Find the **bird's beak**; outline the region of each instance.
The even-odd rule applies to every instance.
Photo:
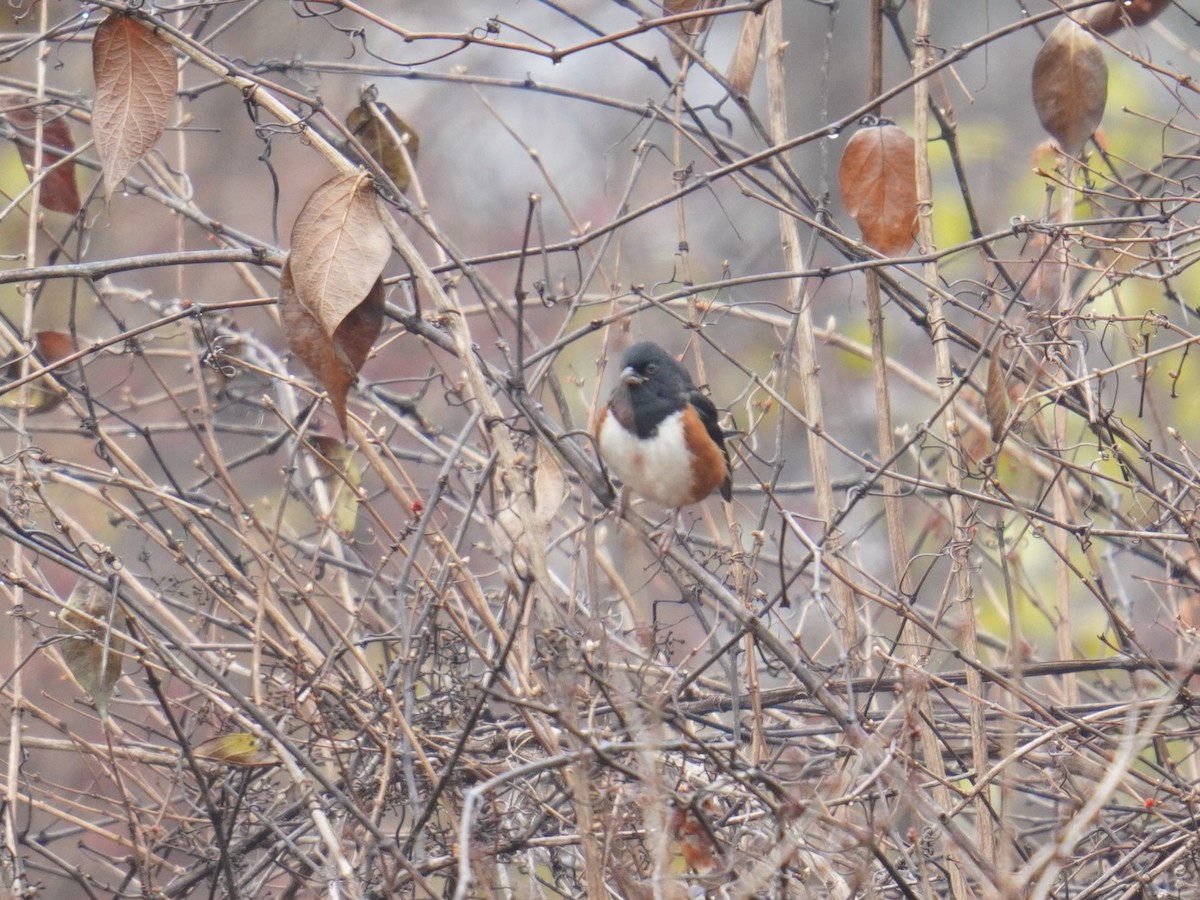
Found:
[[[621,377],[622,384],[629,386],[633,386],[643,384],[648,378],[638,373],[631,365],[622,370]]]

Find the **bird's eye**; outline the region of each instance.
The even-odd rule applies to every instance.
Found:
[[[659,366],[657,363],[648,363],[645,368],[645,373],[648,375],[652,375],[658,370]]]

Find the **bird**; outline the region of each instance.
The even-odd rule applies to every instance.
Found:
[[[631,491],[676,512],[676,524],[682,507],[700,502],[718,489],[725,502],[732,500],[732,471],[729,453],[714,403],[696,387],[688,371],[659,345],[646,340],[632,345],[624,354],[619,382],[596,419],[595,434],[601,457],[607,466]]]

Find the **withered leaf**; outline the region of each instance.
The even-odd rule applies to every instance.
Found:
[[[50,376],[44,376],[15,390],[0,393],[0,406],[13,409],[24,407],[31,415],[50,412],[61,404],[66,396],[64,388],[54,382]],[[42,363],[52,364],[66,357],[74,351],[73,341],[69,333],[53,331],[42,331],[35,334],[37,355],[29,364],[31,368],[40,368]],[[21,357],[11,355],[0,362],[0,392],[4,383],[17,379],[21,373]]]
[[[69,596],[65,607],[58,614],[58,633],[65,638],[58,646],[65,663],[75,679],[90,695],[101,718],[106,720],[108,704],[114,687],[121,674],[121,655],[125,647],[125,640],[111,631],[110,624],[112,595],[91,580],[80,580]]]
[[[236,767],[249,768],[273,766],[279,764],[279,757],[263,740],[251,733],[241,732],[220,735],[202,742],[194,747],[192,752],[198,758]]]
[[[1049,35],[1036,57],[1033,68],[1032,85],[1033,102],[1042,126],[1068,155],[1078,155],[1086,140],[1094,133],[1102,118],[1107,100],[1108,69],[1104,56],[1096,38],[1070,19],[1064,18]]]
[[[347,115],[346,124],[349,130],[392,180],[402,193],[411,183],[412,174],[409,167],[409,160],[415,166],[420,144],[419,136],[408,124],[384,104],[364,100]],[[382,115],[386,122],[377,117],[372,110],[372,104]]]
[[[1103,35],[1111,35],[1126,25],[1140,26],[1154,19],[1171,4],[1171,0],[1115,0],[1081,11],[1081,19],[1096,32]]]
[[[711,16],[700,16],[669,24],[665,27],[673,34],[686,43],[694,42],[708,27],[711,22]],[[663,0],[663,11],[665,16],[672,16],[711,9],[724,0]],[[670,49],[675,62],[681,64],[687,56],[674,41],[670,41]]]
[[[165,129],[177,82],[176,62],[170,46],[151,30],[129,16],[111,14],[98,26],[93,42],[93,70],[96,87],[92,116],[93,133],[103,168],[106,195],[110,196],[120,182],[157,141]]]
[[[839,170],[839,183],[845,209],[860,227],[864,243],[886,256],[897,256],[911,248],[917,228],[916,149],[914,139],[895,124],[885,123],[863,127],[847,142]]]
[[[76,181],[74,163],[54,164],[76,150],[66,116],[44,107],[42,169],[40,204],[47,209],[72,215],[79,213],[81,202]],[[35,136],[37,119],[36,98],[15,94],[4,94],[0,99],[0,114],[15,131],[32,142]],[[30,143],[17,140],[17,150],[30,178],[34,178],[35,147]]]
[[[280,284],[280,313],[289,347],[309,368],[321,386],[328,394],[344,433],[346,433],[346,402],[348,393],[382,328],[384,309],[384,289],[382,278],[377,278],[365,297],[342,321],[331,338],[317,319],[300,301],[295,291],[290,256],[283,269]]]
[[[317,319],[327,336],[333,336],[345,318],[362,303],[381,275],[391,250],[390,240],[381,218],[383,214],[369,177],[365,173],[339,174],[322,185],[308,198],[292,229],[289,262],[296,299]]]
[[[747,12],[743,14],[742,27],[737,46],[726,73],[726,79],[732,92],[736,95],[747,95],[750,91],[757,66],[762,35],[766,17],[762,13]]]
[[[1004,433],[1009,410],[1009,400],[1003,363],[1000,358],[999,347],[995,345],[991,353],[987,375],[984,403],[987,419],[991,428],[991,437],[994,443],[999,443]]]

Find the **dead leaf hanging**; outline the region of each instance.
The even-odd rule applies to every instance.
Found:
[[[1004,434],[1009,408],[1009,401],[1004,366],[1000,357],[999,342],[993,348],[988,366],[985,397],[985,411],[990,427],[993,442],[998,444]]]
[[[280,314],[288,345],[292,352],[303,361],[329,396],[344,435],[347,431],[346,404],[349,390],[366,360],[382,328],[384,308],[384,288],[382,279],[378,278],[365,297],[342,321],[331,338],[316,317],[305,307],[295,292],[290,257],[283,267],[280,284]]]
[[[1045,41],[1034,62],[1032,81],[1033,101],[1041,124],[1067,155],[1078,155],[1087,139],[1094,133],[1102,118],[1106,106],[1108,74],[1106,61],[1096,38],[1070,19],[1064,18]]]
[[[319,187],[306,202],[293,226],[289,261],[295,294],[300,303],[316,318],[327,335],[332,337],[342,322],[367,296],[380,276],[390,254],[391,243],[382,221],[378,198],[366,173],[337,175]]]
[[[110,196],[120,182],[157,141],[165,129],[171,104],[176,92],[177,70],[172,49],[151,30],[129,16],[110,14],[97,28],[93,44],[93,68],[96,92],[92,115],[93,134],[103,168],[106,195]]]
[[[685,43],[692,43],[700,37],[711,23],[712,16],[697,16],[666,25],[667,30]],[[663,11],[666,16],[672,16],[701,11],[715,7],[724,0],[663,0]],[[687,55],[675,41],[670,41],[670,50],[676,63],[682,64]]]
[[[737,46],[725,76],[732,94],[746,96],[750,91],[757,66],[760,47],[766,16],[760,12],[743,12],[742,27]]]
[[[113,598],[110,593],[92,581],[84,579],[78,582],[58,616],[58,633],[65,638],[59,645],[61,655],[75,679],[90,695],[102,720],[106,719],[108,704],[114,687],[121,674],[121,656],[125,647],[124,640],[112,632],[110,625]]]
[[[1103,35],[1110,35],[1118,31],[1128,23],[1133,26],[1141,26],[1154,19],[1171,4],[1171,0],[1115,0],[1082,11],[1082,20],[1096,32]]]
[[[47,209],[72,215],[79,213],[81,202],[76,181],[75,167],[73,163],[54,165],[76,149],[65,115],[52,113],[47,106],[43,111],[44,118],[42,132],[43,144],[40,204]],[[16,142],[18,153],[31,179],[37,175],[33,170],[35,159],[35,149],[32,143],[36,133],[37,113],[35,109],[37,98],[5,93],[0,99],[0,104],[5,107],[0,113],[8,124],[21,136],[29,140]]]
[[[847,143],[839,168],[839,184],[846,211],[860,227],[864,243],[886,256],[898,256],[911,248],[917,230],[916,149],[914,139],[896,125],[884,120],[861,127]]]
[[[348,114],[346,121],[347,127],[363,147],[388,175],[402,193],[406,191],[411,182],[412,175],[408,162],[416,163],[420,143],[419,136],[408,124],[384,104],[365,100]],[[386,121],[381,120],[373,110],[372,105]]]

